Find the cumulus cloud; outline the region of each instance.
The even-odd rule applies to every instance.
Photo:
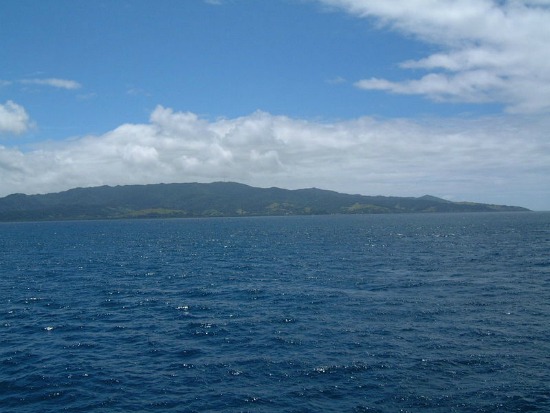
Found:
[[[20,134],[28,130],[31,125],[31,122],[29,116],[23,107],[11,101],[8,101],[4,104],[0,104],[0,134],[6,133],[15,134]]]
[[[20,82],[27,84],[41,85],[70,90],[73,90],[81,88],[81,84],[73,80],[62,79],[56,78],[48,78],[42,79],[39,78],[35,79],[25,79]]]
[[[373,19],[382,25],[438,47],[438,51],[421,59],[401,62],[401,68],[422,70],[429,72],[418,79],[399,81],[371,78],[358,81],[355,86],[364,89],[385,90],[393,93],[425,95],[431,99],[472,102],[497,102],[505,104],[509,112],[522,113],[550,112],[550,8],[550,2],[543,0],[436,0],[399,0],[389,1],[367,0],[317,0],[324,4],[344,10],[359,17]]]
[[[147,124],[125,124],[105,134],[46,144],[24,152],[14,148],[0,147],[1,196],[16,192],[39,193],[63,190],[78,186],[230,180],[261,186],[278,186],[287,188],[318,187],[354,193],[415,196],[431,193],[435,195],[453,194],[458,199],[492,202],[525,204],[527,194],[539,194],[549,205],[550,201],[546,179],[550,172],[550,145],[545,132],[550,129],[550,120],[539,119],[501,118],[470,120],[434,120],[419,122],[408,120],[380,120],[367,117],[332,123],[315,122],[258,112],[232,119],[207,120],[188,112],[177,112],[159,105],[152,113]]]

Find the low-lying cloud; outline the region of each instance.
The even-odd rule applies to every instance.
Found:
[[[492,118],[472,120],[382,120],[366,117],[338,122],[326,123],[256,112],[249,115],[232,119],[207,120],[188,112],[177,112],[159,105],[152,113],[147,124],[125,124],[100,136],[89,136],[41,145],[29,150],[0,147],[0,175],[2,179],[2,195],[18,192],[41,193],[63,190],[79,186],[230,180],[261,186],[278,186],[288,188],[317,187],[355,193],[412,196],[418,196],[424,193],[483,202],[513,203],[525,206],[528,195],[537,194],[541,199],[531,199],[529,206],[536,207],[538,202],[550,203],[546,180],[550,172],[550,146],[547,142],[546,131],[550,129],[550,121],[542,119],[510,118]]]

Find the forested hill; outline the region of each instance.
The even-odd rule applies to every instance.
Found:
[[[275,188],[258,188],[232,182],[217,182],[208,184],[194,183],[111,186],[72,189],[64,192],[41,195],[13,194],[0,199],[0,221],[100,219],[175,217],[254,216],[389,213],[437,212],[484,212],[507,211],[528,211],[525,208],[464,202],[452,202],[427,195],[419,198],[352,195],[314,188],[294,190]]]

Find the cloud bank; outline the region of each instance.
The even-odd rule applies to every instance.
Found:
[[[537,0],[394,0],[390,1],[368,0],[317,0],[322,3],[345,11],[359,17],[373,19],[382,25],[436,46],[438,51],[421,59],[401,62],[401,68],[426,72],[421,77],[400,81],[369,77],[355,82],[358,88],[369,90],[384,90],[392,93],[422,95],[437,101],[450,101],[479,103],[495,102],[504,104],[509,113],[548,113],[550,109],[550,19],[550,1]]]
[[[151,114],[149,123],[125,124],[105,134],[45,144],[27,151],[0,146],[0,172],[3,195],[17,192],[42,193],[63,190],[79,186],[230,180],[261,186],[278,186],[287,188],[316,187],[355,193],[412,196],[430,194],[482,202],[511,203],[534,207],[535,203],[525,205],[527,194],[539,193],[548,206],[550,200],[546,180],[550,173],[550,150],[545,131],[550,130],[550,121],[495,118],[476,120],[428,120],[421,122],[406,120],[379,120],[368,117],[339,122],[325,123],[255,112],[247,116],[210,121],[188,112],[177,112],[159,105]]]

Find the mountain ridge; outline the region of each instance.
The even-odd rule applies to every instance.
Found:
[[[55,193],[28,195],[17,193],[0,198],[0,221],[27,221],[97,219],[125,219],[129,218],[241,216],[352,214],[435,212],[478,212],[529,211],[523,207],[465,202],[454,202],[428,195],[419,197],[373,196],[350,194],[315,188],[308,188],[291,190],[274,187],[260,188],[233,182],[194,183],[169,183],[138,185],[79,187]]]

